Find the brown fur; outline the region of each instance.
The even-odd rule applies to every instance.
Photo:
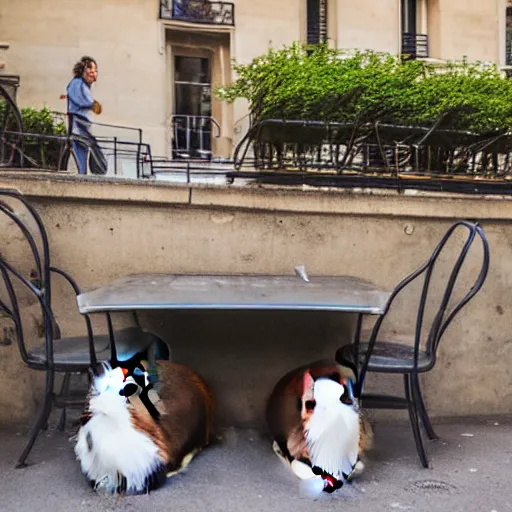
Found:
[[[130,413],[133,426],[138,430],[143,432],[150,437],[157,446],[159,450],[159,454],[167,465],[169,462],[169,452],[168,448],[169,440],[160,426],[147,412],[141,411],[141,408],[132,406],[130,409]]]
[[[168,470],[175,470],[180,468],[184,457],[194,451],[199,451],[210,443],[213,433],[213,419],[214,401],[213,396],[203,379],[186,366],[166,361],[157,362],[157,369],[160,383],[159,394],[165,412],[156,423],[148,414],[138,412],[136,407],[131,409],[132,420],[136,428],[147,433],[159,448],[162,455],[168,466]]]
[[[293,370],[279,380],[269,398],[267,404],[267,424],[271,435],[277,442],[283,452],[294,458],[309,458],[306,446],[304,432],[304,427],[312,413],[304,410],[304,395],[307,399],[307,390],[304,390],[304,376],[308,371],[314,380],[323,377],[335,377],[338,382],[342,383],[345,379],[354,377],[352,372],[349,368],[343,367],[330,360],[321,360]],[[371,447],[373,437],[369,423],[360,414],[360,427],[359,454],[361,455]]]

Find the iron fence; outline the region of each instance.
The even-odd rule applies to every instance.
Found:
[[[445,190],[474,191],[491,190],[503,193],[512,193],[512,133],[500,132],[481,134],[446,128],[446,119],[452,113],[446,112],[430,127],[392,125],[378,122],[354,123],[326,123],[319,121],[301,121],[270,119],[254,124],[235,149],[233,178],[251,178],[268,183],[295,184],[302,183],[339,186],[377,186]]]

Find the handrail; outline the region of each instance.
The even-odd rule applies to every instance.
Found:
[[[139,142],[142,143],[143,131],[141,128],[128,126],[97,122],[95,121],[85,121],[75,116],[74,119],[79,124],[89,124],[95,126],[100,126],[121,129],[129,131],[137,131],[139,138]],[[52,114],[67,117],[73,116],[73,114],[66,113],[58,111],[51,111]]]

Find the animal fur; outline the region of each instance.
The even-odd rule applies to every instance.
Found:
[[[167,475],[176,473],[189,463],[192,456],[209,444],[212,438],[212,428],[214,401],[211,393],[202,379],[186,366],[161,360],[157,365],[160,386],[158,395],[160,399],[158,406],[161,413],[157,419],[150,414],[138,395],[127,399],[119,394],[118,388],[121,384],[113,377],[111,387],[105,388],[101,381],[104,375],[95,377],[90,393],[86,410],[82,416],[82,426],[78,433],[75,451],[83,472],[94,487],[113,494],[120,493],[134,494],[147,492],[161,485]],[[116,371],[106,367],[106,371],[113,375]]]
[[[314,382],[329,378],[334,383],[342,384],[349,380],[354,380],[353,372],[349,368],[343,367],[329,360],[322,360],[293,370],[280,379],[269,398],[267,405],[267,422],[270,433],[275,441],[274,451],[283,456],[291,465],[295,473],[303,479],[307,473],[297,462],[304,462],[311,467],[311,446],[318,445],[322,441],[309,439],[308,444],[308,431],[314,410],[309,410],[305,407],[309,400],[313,399],[313,387],[304,387],[305,377],[309,373]],[[373,437],[371,427],[359,412],[359,424],[355,423],[343,425],[344,420],[341,416],[333,420],[339,422],[339,427],[331,430],[332,435],[338,436],[336,441],[328,439],[329,431],[326,425],[324,442],[333,442],[333,445],[343,440],[338,434],[350,436],[356,434],[359,438],[356,459],[362,456],[371,446]],[[316,416],[315,432],[318,432],[318,425],[323,419],[319,410]],[[324,461],[331,471],[336,464],[332,461]],[[356,472],[360,472],[364,466],[361,461],[355,467]],[[332,421],[328,417],[325,421]],[[344,472],[348,471],[345,466]]]

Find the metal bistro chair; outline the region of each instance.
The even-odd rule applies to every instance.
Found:
[[[429,419],[421,392],[419,374],[432,370],[436,362],[436,356],[440,341],[447,328],[461,308],[469,302],[481,288],[487,276],[489,265],[489,246],[482,228],[478,225],[465,221],[460,221],[450,227],[428,261],[413,273],[400,282],[391,295],[383,315],[378,318],[372,330],[367,343],[358,343],[361,327],[361,318],[358,322],[355,343],[340,348],[336,354],[336,360],[340,363],[351,367],[356,371],[357,379],[355,394],[360,398],[362,407],[388,409],[408,409],[410,421],[418,453],[423,466],[428,468],[429,462],[420,429],[420,420],[429,439],[438,439]],[[413,345],[408,345],[381,338],[379,332],[383,321],[398,294],[408,285],[424,274],[416,320]],[[462,249],[456,253],[455,263],[451,270],[427,336],[422,336],[426,306],[430,298],[429,294],[434,267],[447,243],[461,229],[468,231]],[[483,247],[483,257],[479,272],[474,283],[464,297],[449,308],[449,304],[457,280],[471,246],[476,239],[480,239]],[[405,397],[362,393],[367,372],[402,374],[404,379]],[[427,341],[422,344],[422,338]]]
[[[94,335],[90,318],[84,314],[85,335],[74,337],[62,337],[51,306],[51,274],[57,274],[66,280],[77,296],[81,291],[72,278],[62,270],[50,265],[50,253],[47,235],[42,220],[36,210],[18,192],[10,190],[0,190],[0,214],[7,216],[7,225],[15,229],[10,240],[22,239],[29,250],[22,258],[18,253],[16,258],[7,256],[8,248],[0,245],[0,289],[0,312],[13,323],[15,336],[22,360],[29,368],[46,372],[46,382],[44,399],[26,445],[18,461],[17,467],[23,467],[40,431],[46,428],[53,404],[62,409],[58,430],[65,430],[66,406],[84,406],[85,392],[79,396],[69,396],[71,374],[76,373],[89,375],[89,370],[99,362],[109,360],[128,359],[143,347],[147,348],[164,343],[160,338],[143,330],[140,326],[114,330],[110,315],[106,313],[108,335]],[[24,310],[30,302],[34,303],[34,298],[39,307],[42,318],[43,343],[35,349],[28,349],[26,343],[26,324],[23,320]],[[63,374],[60,393],[54,393],[56,372]],[[8,235],[4,230],[2,239],[7,239]]]

